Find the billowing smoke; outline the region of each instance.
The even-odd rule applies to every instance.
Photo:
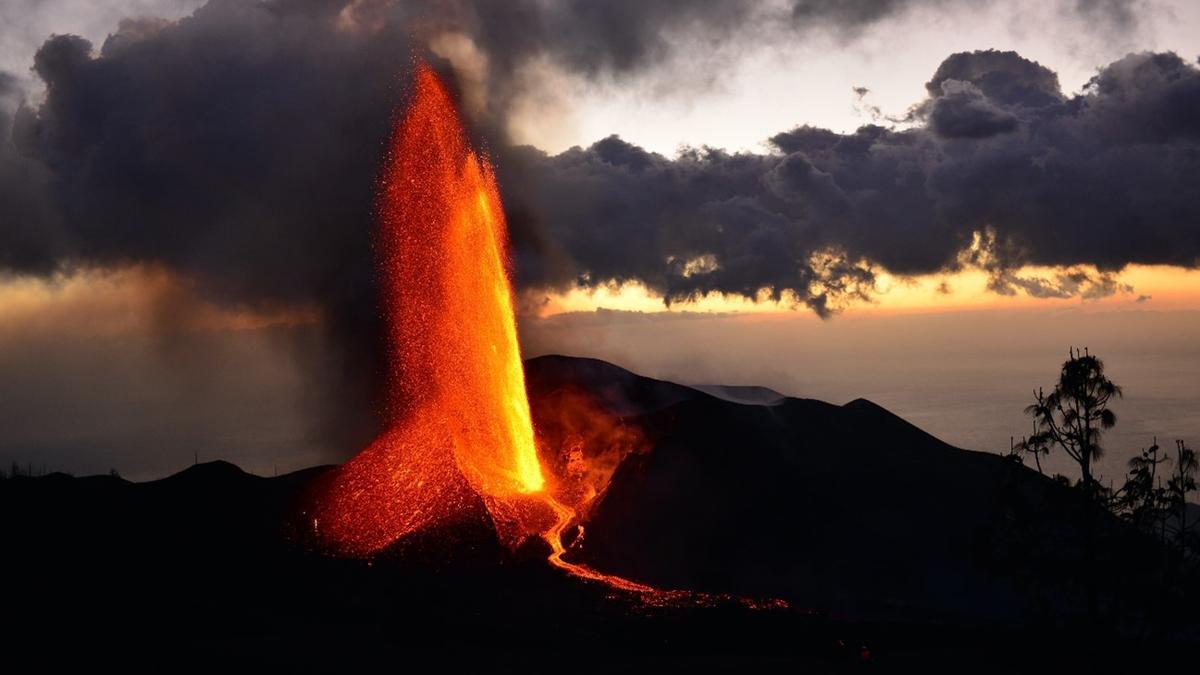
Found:
[[[48,168],[36,160],[21,154],[9,139],[13,125],[11,111],[16,109],[19,97],[16,78],[0,71],[0,273],[7,271],[44,274],[52,271],[54,242],[58,223],[48,188],[50,175]]]
[[[978,233],[990,233],[989,263],[999,271],[1025,262],[1094,263],[1111,270],[1129,262],[1195,262],[1195,238],[1185,226],[1196,210],[1183,186],[1193,170],[1196,69],[1173,55],[1135,56],[1108,67],[1084,96],[1066,100],[1051,71],[1007,52],[952,55],[938,70],[907,131],[868,126],[849,136],[803,127],[773,137],[778,155],[736,155],[700,148],[670,160],[612,138],[554,157],[507,145],[500,129],[516,68],[542,55],[577,73],[617,76],[658,61],[689,40],[712,44],[793,25],[853,28],[932,0],[772,4],[712,2],[451,2],[415,5],[379,0],[346,2],[214,0],[179,22],[128,19],[98,48],[72,35],[53,36],[39,49],[32,67],[47,88],[44,104],[21,106],[0,128],[12,138],[0,148],[0,264],[8,271],[44,273],[69,265],[108,266],[148,260],[195,279],[212,299],[244,305],[315,304],[334,314],[374,315],[369,241],[374,179],[381,147],[414,55],[429,57],[428,44],[465,70],[446,35],[466,35],[487,64],[487,80],[462,83],[486,88],[474,120],[490,141],[509,200],[522,282],[529,286],[637,280],[675,300],[707,292],[791,294],[821,312],[830,296],[867,293],[875,269],[907,274],[953,268]],[[1079,3],[1080,9],[1126,22],[1126,3]],[[14,82],[0,78],[0,114],[15,109]]]
[[[564,284],[638,281],[676,301],[715,291],[754,297],[764,288],[773,296],[790,295],[823,313],[836,301],[870,292],[874,270],[912,276],[976,266],[990,272],[992,289],[1009,295],[1019,289],[1035,297],[1098,297],[1123,290],[1111,274],[1132,263],[1197,266],[1200,255],[1200,137],[1200,70],[1173,54],[1133,54],[1102,69],[1080,96],[1064,97],[1053,72],[1012,52],[987,51],[950,55],[926,86],[930,96],[912,109],[906,130],[867,125],[848,135],[804,126],[771,137],[778,155],[734,154],[701,148],[668,159],[612,137],[553,157],[527,147],[517,152],[530,194],[518,199],[574,261],[573,278],[542,277],[533,281]],[[1075,270],[1049,278],[1020,276],[1014,271],[1025,265],[1097,267],[1099,274]]]
[[[507,106],[521,84],[516,71],[540,57],[585,77],[622,78],[670,57],[683,46],[729,44],[774,32],[858,28],[916,5],[949,4],[951,0],[795,3],[450,1],[435,3],[213,0],[179,22],[130,18],[98,46],[71,34],[50,37],[30,64],[45,87],[44,100],[23,102],[17,79],[0,74],[0,263],[3,273],[47,275],[64,269],[150,263],[184,276],[210,301],[246,308],[316,307],[342,349],[344,362],[323,386],[367,416],[356,375],[375,373],[378,314],[370,246],[375,178],[384,142],[415,56],[457,76],[464,102],[497,162],[511,221],[520,284],[531,289],[636,280],[674,301],[713,291],[790,298],[826,315],[848,298],[868,296],[876,273],[917,274],[974,265],[988,269],[997,292],[1097,296],[1118,290],[1110,273],[1131,262],[1195,265],[1200,251],[1200,151],[1200,73],[1174,54],[1136,54],[1106,67],[1081,96],[1064,97],[1052,72],[1013,53],[983,52],[951,55],[927,85],[928,95],[897,128],[869,126],[847,135],[804,126],[773,136],[774,154],[733,154],[701,147],[667,159],[613,137],[555,156],[508,143],[502,131]],[[1099,266],[1100,275],[1072,271],[1055,278],[1027,278],[1013,271],[1025,263]],[[1133,22],[1126,2],[1079,3],[1079,8],[1115,23]]]

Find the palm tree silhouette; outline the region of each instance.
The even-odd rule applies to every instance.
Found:
[[[1113,427],[1116,422],[1116,414],[1107,407],[1111,400],[1122,396],[1122,389],[1104,375],[1104,363],[1085,348],[1082,353],[1072,348],[1069,353],[1069,359],[1063,364],[1059,379],[1052,392],[1047,395],[1041,388],[1035,394],[1035,402],[1024,410],[1035,419],[1035,432],[1028,442],[1031,446],[1048,448],[1052,445],[1059,447],[1080,466],[1081,486],[1090,493],[1099,494],[1102,490],[1099,482],[1093,473],[1093,462],[1104,454],[1100,441],[1104,431]]]

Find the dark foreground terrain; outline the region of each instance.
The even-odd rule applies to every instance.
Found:
[[[476,517],[369,561],[333,559],[310,551],[296,531],[298,507],[307,487],[329,468],[320,467],[272,479],[252,476],[223,461],[198,465],[163,480],[135,484],[110,476],[13,478],[0,481],[4,635],[9,656],[32,658],[47,669],[64,660],[169,670],[267,668],[350,672],[378,665],[397,672],[734,670],[824,672],[890,671],[1021,672],[1142,671],[1152,663],[1196,659],[1197,596],[1191,583],[1156,572],[1161,546],[1080,502],[1072,491],[1002,457],[953,449],[866,400],[839,406],[736,388],[706,387],[704,391],[644,378],[599,361],[545,356],[526,365],[535,415],[565,390],[581,389],[645,433],[650,447],[625,459],[587,522],[587,536],[573,557],[599,569],[665,587],[785,599],[790,609],[753,610],[731,601],[712,607],[650,607],[550,567],[536,543],[511,553],[497,545],[486,518]]]

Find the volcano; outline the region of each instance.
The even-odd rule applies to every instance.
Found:
[[[1012,532],[1014,512],[1047,503],[1071,504],[1062,486],[1003,457],[952,447],[870,401],[861,398],[840,406],[809,399],[778,397],[750,388],[765,403],[749,404],[727,394],[740,388],[713,386],[694,388],[640,376],[603,361],[546,355],[526,363],[535,421],[554,410],[556,392],[584,387],[612,413],[644,430],[650,450],[626,456],[583,524],[587,535],[574,551],[580,562],[655,586],[788,599],[802,608],[860,620],[1020,621],[1049,604],[1079,605],[1079,580],[1052,570],[1039,570],[1040,579],[1014,578],[1005,564],[1043,549],[1052,538],[1077,538],[1067,515],[1046,517],[1038,532]]]
[[[15,478],[0,481],[4,579],[21,580],[6,591],[7,616],[19,632],[79,636],[137,635],[147,645],[244,658],[256,663],[337,669],[391,662],[397,653],[440,659],[450,667],[545,670],[589,652],[586,670],[641,665],[756,666],[860,664],[864,646],[875,662],[914,665],[984,657],[999,670],[1041,653],[1062,654],[1061,639],[1097,642],[1086,627],[1084,594],[1072,567],[1084,555],[1071,510],[1079,507],[1073,491],[999,456],[953,448],[865,399],[839,405],[789,397],[764,404],[739,404],[684,385],[643,377],[603,361],[546,355],[524,363],[533,424],[551,434],[578,428],[563,402],[581,397],[614,420],[608,440],[637,427],[640,445],[620,458],[570,543],[568,560],[642,585],[702,591],[719,600],[707,605],[646,605],[638,596],[546,563],[547,547],[536,538],[513,550],[480,497],[464,503],[460,517],[401,540],[370,558],[332,557],[297,535],[296,511],[338,468],[318,467],[276,478],[259,478],[222,462],[198,465],[167,479],[135,484],[110,476]],[[1091,561],[1107,580],[1104,604],[1129,609],[1158,581],[1133,574],[1156,546],[1114,520],[1103,523],[1119,546]],[[1131,637],[1105,633],[1096,658],[1118,658],[1142,646]],[[749,607],[728,597],[783,598],[789,606]],[[523,649],[532,635],[548,637],[537,649]],[[1183,642],[1160,645],[1162,655],[1187,646]]]
[[[491,165],[469,142],[450,93],[429,67],[419,67],[411,103],[398,119],[380,184],[376,237],[388,364],[383,433],[345,464],[266,479],[218,461],[151,483],[129,483],[116,477],[16,476],[0,482],[7,617],[18,622],[9,635],[100,637],[105,645],[137,635],[132,659],[187,647],[206,665],[328,670],[435,665],[439,670],[604,671],[671,667],[761,669],[803,666],[823,670],[887,663],[928,668],[934,658],[1007,668],[1043,651],[1062,656],[1061,640],[1085,642],[1097,664],[1147,652],[1145,636],[1099,618],[1168,615],[1152,598],[1194,600],[1166,578],[1141,572],[1140,561],[1161,554],[1161,545],[1061,484],[1004,457],[954,448],[865,399],[839,405],[789,397],[761,387],[690,386],[644,377],[604,361],[558,356],[520,360],[507,255],[507,230]],[[1172,635],[1149,651],[1166,656],[1191,648],[1195,635]]]

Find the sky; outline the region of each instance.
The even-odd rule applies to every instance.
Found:
[[[272,0],[13,0],[0,5],[0,307],[0,460],[80,473],[117,469],[138,479],[164,475],[198,458],[226,457],[262,474],[344,459],[372,436],[377,419],[379,315],[370,254],[371,211],[381,147],[415,58],[430,60],[454,85],[475,137],[496,164],[511,230],[524,352],[598,356],[646,374],[691,383],[757,384],[838,403],[866,396],[957,446],[1000,452],[1029,424],[1021,412],[1034,387],[1050,385],[1069,346],[1089,345],[1125,387],[1105,475],[1120,476],[1124,459],[1155,436],[1199,439],[1200,301],[1200,7],[1196,3],[1122,0],[990,3],[967,0],[777,0],[773,2],[438,2]]]

